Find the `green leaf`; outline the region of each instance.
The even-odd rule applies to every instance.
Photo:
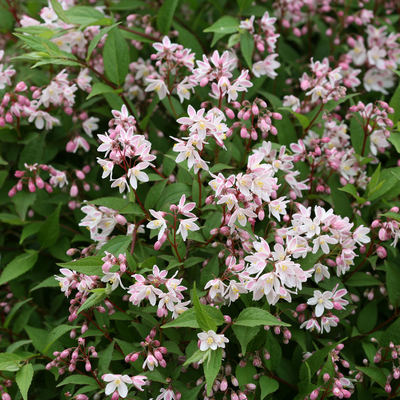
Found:
[[[229,37],[228,44],[228,48],[235,46],[236,44],[240,42],[241,38],[241,35],[239,33],[235,33]]]
[[[10,199],[14,203],[16,212],[17,212],[20,217],[22,221],[25,221],[27,211],[30,206],[35,202],[37,195],[37,193],[28,193],[24,191],[22,191],[15,193],[17,194]]]
[[[111,239],[103,246],[102,245],[101,252],[103,253],[106,251],[118,257],[119,254],[122,254],[126,252],[128,248],[132,241],[132,237],[130,236],[124,236],[120,235],[115,237]]]
[[[385,260],[386,274],[386,284],[390,303],[391,303],[396,309],[400,298],[400,269],[395,263],[390,263]]]
[[[69,21],[65,14],[65,13],[61,5],[58,0],[50,0],[51,4],[51,8],[52,7],[54,11],[61,20],[67,23],[69,23]]]
[[[254,39],[252,34],[247,30],[245,30],[240,36],[240,45],[242,53],[243,56],[247,64],[250,69],[252,68],[252,61],[255,44],[254,43]]]
[[[314,353],[313,355],[308,358],[306,362],[301,365],[300,369],[300,376],[308,376],[313,377],[314,375],[323,363],[325,359],[332,350],[340,343],[346,339],[341,340],[341,341],[331,345],[328,345]],[[309,367],[309,373],[306,373],[306,371]]]
[[[93,7],[85,6],[75,6],[65,11],[65,15],[70,23],[74,24],[83,25],[89,25],[103,19],[104,18],[104,14],[97,10]]]
[[[35,264],[38,258],[38,253],[33,250],[28,250],[26,253],[19,255],[12,260],[5,268],[2,273],[0,277],[0,286],[7,282],[9,282],[18,277],[24,274],[32,268]]]
[[[14,353],[15,350],[27,344],[29,344],[33,342],[30,340],[21,340],[16,342],[15,342],[11,344],[11,345],[7,347],[6,352],[9,353]]]
[[[269,359],[264,361],[267,368],[271,371],[275,370],[279,367],[282,357],[282,350],[281,346],[273,334],[271,330],[270,330],[268,331],[267,332],[267,338],[265,343],[265,347],[270,355]]]
[[[395,212],[390,211],[388,212],[387,212],[383,214],[378,214],[381,218],[382,216],[393,219],[399,222],[400,222],[400,214],[395,213]]]
[[[399,84],[388,105],[394,109],[394,113],[388,115],[388,118],[393,121],[394,125],[396,125],[400,118],[400,84]],[[391,141],[392,135],[395,133],[391,131],[391,135],[389,141]],[[396,149],[399,153],[400,152],[397,147],[396,145]]]
[[[294,115],[298,120],[304,129],[308,128],[310,125],[310,121],[308,117],[302,114],[295,112],[289,107],[281,107],[277,109],[280,110],[285,110]]]
[[[104,66],[106,74],[112,82],[118,85],[122,85],[128,72],[129,64],[129,53],[127,44],[125,39],[118,28],[115,27],[109,31],[107,39],[105,43],[103,54]]]
[[[237,339],[239,342],[241,346],[243,356],[246,352],[247,346],[254,337],[256,336],[260,329],[260,326],[255,326],[251,327],[247,326],[238,326],[234,324],[232,327]]]
[[[249,383],[253,383],[254,384],[259,383],[254,379],[254,375],[258,374],[256,369],[252,364],[252,363],[247,362],[247,364],[243,367],[242,367],[238,364],[236,367],[235,375],[238,381],[239,385],[239,387],[243,387],[245,385]]]
[[[113,340],[99,355],[99,362],[98,364],[99,376],[101,376],[107,373],[109,368],[110,363],[112,359],[114,347],[115,340]]]
[[[207,331],[209,330],[216,331],[217,327],[217,325],[213,319],[209,316],[205,309],[204,305],[201,304],[198,297],[196,290],[196,285],[195,282],[193,287],[192,294],[192,301],[194,306],[196,319],[199,326],[203,331]]]
[[[187,198],[191,196],[191,190],[190,186],[184,183],[174,183],[167,186],[164,190],[159,200],[158,201],[156,206],[158,210],[162,208],[162,206],[170,204],[177,204],[184,193]]]
[[[152,101],[148,109],[147,108],[147,113],[145,117],[142,120],[139,126],[141,128],[139,129],[145,130],[149,122],[154,110],[156,106],[159,102],[160,101],[159,96],[154,96]]]
[[[393,144],[398,154],[399,152],[400,154],[400,132],[391,131],[390,136],[387,140]],[[400,111],[400,104],[398,108]],[[399,92],[399,96],[400,98],[400,94]],[[393,113],[392,115],[394,115]]]
[[[121,0],[118,4],[114,4],[110,7],[108,7],[108,9],[113,10],[128,10],[130,11],[136,9],[140,7],[146,6],[146,3],[142,1],[138,0]]]
[[[378,383],[383,387],[385,387],[386,381],[387,381],[385,373],[380,369],[375,367],[356,367],[356,369],[360,371],[364,374],[371,378],[372,380],[377,382]]]
[[[219,261],[218,254],[215,254],[208,262],[202,270],[200,278],[200,283],[203,288],[210,280],[214,279],[218,276],[219,272]]]
[[[33,235],[39,231],[43,224],[42,222],[36,222],[25,226],[22,231],[20,239],[19,244],[22,244],[25,239],[32,235]]]
[[[99,206],[104,206],[118,211],[126,207],[128,203],[128,201],[122,198],[114,197],[104,197],[98,199],[92,200],[85,202],[85,205],[88,204]]]
[[[167,35],[169,33],[172,21],[175,11],[176,8],[178,4],[178,0],[165,0],[158,12],[157,17],[157,25],[158,29],[163,35]]]
[[[60,233],[59,220],[59,215],[62,203],[60,203],[56,209],[46,220],[41,228],[37,233],[38,241],[42,248],[47,248],[56,244]]]
[[[36,328],[29,326],[24,326],[24,328],[32,342],[32,344],[36,350],[42,353],[44,348],[46,344],[46,339],[48,335],[48,332],[42,329]]]
[[[104,290],[92,294],[79,309],[78,312],[79,313],[100,303],[108,296],[106,289],[102,289]]]
[[[106,84],[102,83],[95,83],[92,88],[92,89],[90,93],[87,97],[86,100],[88,100],[93,97],[100,94],[114,91],[114,88]]]
[[[359,113],[354,114],[357,117],[352,117],[350,123],[351,142],[357,154],[360,154],[361,156],[368,155],[369,151],[369,138],[365,141],[364,152],[363,147],[365,135],[363,127],[359,124],[358,120],[363,121]]]
[[[239,24],[239,20],[238,19],[231,16],[224,16],[219,19],[212,25],[208,28],[203,31],[206,32],[211,32],[225,34],[234,33],[238,31]]]
[[[2,353],[4,354],[0,354],[0,371],[11,371],[9,372],[18,371],[20,368],[20,364],[21,358],[15,354],[9,353]]]
[[[81,385],[89,385],[98,387],[98,385],[95,379],[91,377],[83,375],[78,375],[77,374],[69,376],[56,386],[58,387],[66,385],[72,383],[70,384]]]
[[[221,164],[216,164],[212,166],[209,171],[214,174],[223,170],[229,169],[233,169],[235,168],[229,165]]]
[[[356,272],[351,276],[345,282],[346,285],[352,287],[357,287],[368,286],[379,285],[382,283],[381,282],[372,276],[368,274],[361,272]]]
[[[161,327],[164,329],[175,327],[181,327],[200,328],[199,322],[198,324],[194,307],[185,311],[175,319],[164,325]],[[223,316],[220,310],[210,306],[204,306],[207,314],[213,319],[217,326],[219,326],[225,323]]]
[[[103,275],[102,269],[103,261],[101,260],[102,256],[90,256],[78,260],[66,263],[58,263],[57,265],[63,268],[67,268],[75,271],[81,273],[88,275],[96,275],[100,276]]]
[[[206,353],[206,351],[197,350],[192,356],[187,359],[183,365],[183,366],[187,366],[191,364],[191,363],[198,362],[201,360],[202,360]]]
[[[172,24],[173,26],[179,33],[178,37],[176,38],[177,42],[181,44],[186,48],[190,49],[196,54],[198,59],[203,53],[203,49],[199,41],[196,37],[195,35],[175,21],[173,21]]]
[[[45,342],[46,344],[43,350],[43,354],[46,354],[52,344],[60,337],[66,333],[70,331],[79,327],[80,326],[60,325],[56,327],[48,334],[48,335]]]
[[[388,347],[390,343],[391,342],[395,343],[399,343],[400,341],[400,319],[398,316],[396,319],[382,335],[380,339],[380,345],[384,347]]]
[[[349,199],[346,194],[339,190],[337,190],[343,186],[340,183],[339,176],[335,174],[329,178],[328,184],[331,189],[331,194],[335,208],[336,214],[343,217],[347,216],[347,217],[351,218],[353,214],[353,209],[350,203]]]
[[[217,348],[217,349],[213,351],[208,359],[208,361],[203,364],[206,379],[207,385],[207,395],[209,396],[211,392],[214,381],[216,377],[219,372],[222,362],[222,350],[221,348]]]
[[[19,388],[21,393],[24,400],[28,400],[28,391],[33,379],[33,368],[32,364],[28,363],[29,364],[26,364],[17,372],[16,377],[16,382]]]
[[[366,333],[372,330],[376,325],[377,320],[378,316],[378,311],[376,299],[372,301],[367,303],[367,304],[361,311],[358,315],[357,323],[357,327],[360,333]]]
[[[291,326],[277,319],[268,312],[268,311],[261,309],[251,307],[245,309],[239,314],[238,319],[234,322],[235,326],[245,326],[252,327],[264,325],[273,326],[279,325],[280,326]]]
[[[134,215],[141,216],[145,215],[142,209],[138,204],[134,202],[130,202],[127,206],[120,210],[120,214],[132,214]]]
[[[122,23],[120,22],[109,26],[108,26],[100,30],[98,34],[96,34],[96,35],[90,43],[89,47],[88,48],[88,52],[87,56],[86,61],[89,61],[91,55],[93,51],[96,47],[100,41],[102,37],[106,34],[112,29]],[[93,87],[92,90],[93,92]]]
[[[32,300],[32,298],[28,298],[27,300],[21,301],[16,304],[15,305],[7,315],[7,317],[4,323],[4,328],[7,329],[11,321],[11,320],[17,311],[25,304],[31,300]]]
[[[163,192],[168,181],[168,179],[164,179],[151,187],[146,197],[145,201],[144,206],[146,210],[152,209],[156,204],[162,193]]]
[[[359,204],[362,204],[366,202],[366,199],[359,197],[357,193],[357,190],[353,184],[345,184],[347,185],[342,188],[339,188],[338,190],[351,194],[356,200]]]
[[[276,391],[279,387],[279,383],[275,380],[269,377],[265,376],[261,376],[260,378],[260,382],[261,394],[260,400],[262,400],[268,395]]]

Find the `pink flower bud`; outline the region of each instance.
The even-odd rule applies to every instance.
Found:
[[[12,186],[12,189],[8,192],[8,196],[11,197],[15,196],[17,192],[17,189],[15,185],[13,188]]]
[[[8,123],[12,123],[13,119],[12,114],[9,112],[7,112],[5,118],[6,122]]]
[[[385,386],[385,390],[387,393],[391,393],[392,389],[390,384],[388,381]]]
[[[64,350],[62,353],[61,351],[60,358],[63,358],[61,359],[68,357],[69,353],[69,349]]]
[[[32,193],[34,193],[36,190],[35,184],[34,184],[32,179],[29,179],[28,186],[29,191]]]
[[[12,400],[10,395],[8,393],[4,392],[2,394],[2,400]]]
[[[387,254],[387,252],[385,248],[381,246],[378,246],[376,250],[376,252],[379,258],[383,259],[386,258]]]
[[[225,112],[228,118],[233,119],[235,118],[235,113],[233,112],[234,111],[228,108],[227,109],[226,107]]]
[[[140,353],[136,352],[137,353],[132,354],[130,358],[130,362],[135,362],[139,357]]]
[[[111,400],[118,400],[119,398],[119,393],[116,389],[112,395]]]
[[[88,396],[87,396],[83,394],[79,394],[74,398],[77,400],[87,400],[89,399]]]
[[[26,90],[27,88],[27,84],[26,86],[25,82],[22,81],[18,83],[15,88],[15,92],[21,92]]]
[[[310,395],[310,400],[316,400],[318,398],[319,394],[319,390],[317,389],[315,389]]]
[[[70,191],[70,195],[71,197],[75,197],[77,196],[79,191],[78,190],[78,186],[75,184],[74,183],[71,187]]]
[[[91,365],[91,364],[88,360],[85,365],[85,370],[88,372],[90,372],[92,368]]]

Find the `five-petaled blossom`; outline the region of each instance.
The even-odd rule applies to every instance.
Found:
[[[109,395],[113,393],[117,390],[120,397],[124,398],[126,397],[128,393],[128,389],[126,385],[127,384],[132,384],[132,380],[128,375],[124,375],[116,374],[117,375],[110,374],[106,374],[102,376],[102,378],[105,382],[109,382],[106,387],[105,392],[106,395]]]
[[[211,348],[211,350],[216,350],[218,347],[225,348],[225,343],[227,343],[230,341],[222,334],[217,334],[212,330],[207,331],[209,332],[202,332],[198,334],[198,337],[200,341],[200,347],[199,347],[201,351],[205,351]]]

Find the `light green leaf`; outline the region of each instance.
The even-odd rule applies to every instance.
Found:
[[[187,366],[191,364],[192,363],[198,362],[204,358],[206,352],[205,351],[197,350],[192,356],[187,359],[183,365],[183,366]]]
[[[104,18],[104,14],[97,10],[93,7],[85,6],[75,6],[65,11],[65,15],[70,23],[74,24],[83,25],[89,25],[98,21]]]
[[[205,310],[205,306],[200,303],[196,290],[196,286],[195,282],[193,287],[192,294],[192,301],[194,306],[196,318],[198,324],[203,331],[207,331],[211,330],[215,332],[217,328],[217,324],[215,322],[209,315]]]
[[[94,84],[90,93],[87,97],[86,100],[88,100],[93,97],[100,94],[104,93],[113,92],[114,90],[115,89],[106,84],[99,82],[101,83],[96,83]]]
[[[393,144],[398,154],[399,152],[400,154],[400,132],[391,131],[390,136],[387,140]],[[398,108],[400,111],[400,104]],[[398,96],[400,97],[400,91]],[[393,113],[392,115],[394,115]]]
[[[110,240],[103,246],[102,245],[101,252],[103,253],[106,251],[118,257],[119,254],[122,254],[126,252],[128,248],[132,241],[132,237],[130,236],[124,236],[120,235],[115,237]]]
[[[120,22],[104,28],[100,30],[98,34],[94,37],[89,46],[86,61],[89,61],[91,55],[93,51],[96,47],[100,41],[102,37],[106,34],[112,29],[122,23]],[[96,85],[95,83],[94,87]],[[92,90],[93,92],[93,87]]]
[[[378,383],[384,388],[387,380],[385,374],[381,369],[374,367],[356,367],[356,369],[360,371],[364,374],[371,378],[372,380],[377,382]]]
[[[203,364],[206,379],[207,385],[207,395],[209,396],[211,392],[214,381],[220,369],[222,362],[222,348],[218,348],[213,351],[209,349],[213,353],[208,357],[208,361]]]
[[[234,33],[238,31],[239,24],[239,20],[238,19],[231,16],[223,16],[212,25],[208,28],[203,31],[206,32],[211,32],[225,34]]]
[[[30,340],[21,340],[16,342],[15,342],[8,346],[6,350],[7,353],[14,353],[15,350],[27,344],[29,344],[33,342]]]
[[[125,39],[118,28],[115,27],[108,32],[108,36],[105,43],[103,54],[104,66],[106,74],[112,82],[118,85],[122,85],[128,72],[129,62],[129,53],[127,44]]]
[[[73,270],[79,273],[82,273],[88,275],[96,275],[100,276],[103,275],[102,269],[103,261],[101,260],[102,256],[90,256],[78,260],[66,263],[58,263],[57,265],[61,267]]]
[[[16,377],[16,382],[21,392],[23,399],[26,400],[28,399],[28,391],[33,379],[33,368],[32,364],[28,363],[29,364],[26,364],[17,372]]]
[[[18,356],[14,354],[10,353],[2,353],[4,354],[0,354],[0,371],[11,371],[9,372],[18,371],[20,368],[20,364],[21,358]]]
[[[243,310],[239,315],[237,319],[234,324],[236,326],[245,326],[252,327],[264,325],[273,326],[279,325],[280,326],[291,326],[279,320],[273,316],[267,311],[259,308],[250,307]]]
[[[310,126],[310,121],[308,117],[304,115],[293,111],[291,108],[287,107],[281,107],[277,109],[280,110],[285,110],[289,112],[295,116],[301,124],[304,130]]]
[[[28,250],[26,253],[19,255],[12,260],[5,268],[2,273],[0,277],[0,285],[5,284],[3,283],[9,282],[18,277],[24,274],[32,268],[35,264],[38,258],[38,253],[33,250]]]
[[[80,313],[85,310],[92,307],[96,306],[104,300],[105,300],[108,295],[105,288],[103,291],[94,293],[90,296],[80,308],[77,313]]]
[[[123,10],[127,10],[131,11],[140,7],[146,6],[146,3],[142,1],[138,0],[121,0],[120,2],[109,7],[110,10],[118,10],[116,11]]]
[[[241,326],[233,324],[232,328],[241,346],[242,354],[246,353],[247,346],[254,337],[256,336],[260,329],[260,326]]]
[[[250,69],[252,68],[252,59],[255,45],[253,35],[247,30],[244,31],[244,32],[240,34],[240,43],[242,54],[247,64]]]
[[[67,23],[69,23],[70,22],[66,16],[64,11],[61,5],[58,0],[50,0],[51,4],[51,8],[52,7],[54,11],[61,20]]]

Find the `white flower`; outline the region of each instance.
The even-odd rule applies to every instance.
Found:
[[[130,184],[135,191],[137,188],[137,181],[144,182],[148,182],[149,178],[147,174],[140,170],[147,168],[148,164],[147,162],[142,162],[130,169],[129,168],[128,174],[128,178],[130,178]]]
[[[180,233],[185,242],[188,234],[188,231],[196,231],[200,229],[194,222],[199,218],[195,217],[193,218],[189,218],[185,220],[180,220],[180,224],[178,229],[176,233],[178,234]]]
[[[120,275],[117,273],[108,273],[100,280],[103,282],[107,282],[112,285],[112,291],[114,291],[118,286],[119,285],[124,289],[125,289],[120,278]]]
[[[109,382],[106,387],[105,392],[106,396],[111,394],[116,390],[118,390],[118,393],[120,397],[124,398],[126,397],[128,393],[128,389],[126,385],[126,383],[130,384],[132,383],[132,379],[127,375],[122,375],[122,376],[119,374],[115,375],[111,374],[105,374],[102,378],[105,382]]]
[[[200,345],[200,349],[201,351],[205,351],[211,348],[211,350],[216,350],[218,347],[225,348],[225,343],[228,343],[229,341],[223,334],[219,335],[218,335],[212,330],[207,331],[209,332],[202,332],[198,334],[198,337],[201,341]]]
[[[170,94],[165,83],[162,79],[156,79],[146,78],[146,82],[151,83],[146,87],[145,91],[148,92],[153,91],[153,90],[157,92],[160,100],[161,100],[168,94]]]
[[[93,137],[92,133],[93,131],[98,129],[99,127],[97,124],[98,121],[99,123],[99,118],[91,117],[82,123],[82,127],[85,132],[88,136]]]
[[[320,263],[317,263],[314,267],[315,272],[314,276],[316,284],[317,283],[322,280],[324,276],[328,279],[330,278],[330,274],[328,268]]]
[[[309,299],[306,304],[312,305],[316,305],[315,309],[316,313],[316,317],[320,317],[324,312],[324,309],[331,309],[333,308],[333,304],[329,299],[333,298],[332,297],[332,292],[328,291],[326,291],[322,294],[319,290],[315,290],[317,291],[314,291],[314,297]]]
[[[146,227],[150,229],[156,229],[161,228],[158,234],[158,240],[160,240],[164,233],[166,228],[167,228],[167,222],[163,217],[163,213],[161,212],[157,212],[153,210],[149,210],[152,215],[156,218],[156,220],[149,222]]]

